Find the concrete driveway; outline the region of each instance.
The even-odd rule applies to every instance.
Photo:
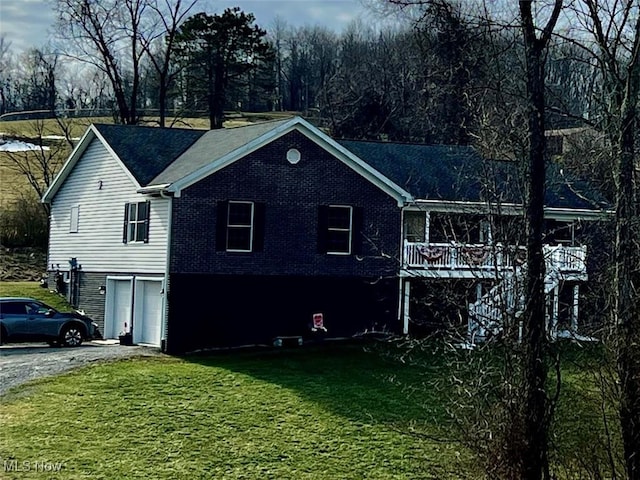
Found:
[[[8,344],[0,347],[0,395],[5,394],[9,389],[34,379],[58,374],[93,362],[118,359],[136,356],[148,356],[161,355],[159,349],[151,347],[135,346],[121,346],[115,341],[93,341],[83,343],[80,347],[72,348],[54,348],[40,343],[20,344]]]

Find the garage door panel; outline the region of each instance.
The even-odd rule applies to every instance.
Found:
[[[131,326],[131,316],[132,310],[131,306],[132,298],[132,283],[131,279],[113,279],[107,279],[107,286],[108,304],[106,309],[104,335],[105,338],[117,338],[121,332],[129,331]]]
[[[136,282],[136,314],[134,326],[134,337],[136,342],[156,345],[160,345],[161,333],[162,309],[162,297],[161,293],[162,285],[162,281],[148,280],[140,280]]]

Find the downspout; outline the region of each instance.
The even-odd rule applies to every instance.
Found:
[[[167,215],[167,239],[165,263],[165,270],[163,286],[162,309],[161,342],[161,348],[163,352],[167,352],[168,348],[167,330],[168,320],[168,311],[169,281],[171,254],[172,234],[172,223],[173,195],[167,194],[165,190],[160,190],[160,197],[168,200]]]

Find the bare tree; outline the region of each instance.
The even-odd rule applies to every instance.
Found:
[[[7,41],[4,35],[0,35],[0,115],[6,113],[9,100],[10,80],[11,56],[11,50],[10,52],[11,43]]]
[[[158,88],[159,126],[164,129],[166,122],[167,97],[171,85],[177,75],[182,71],[176,63],[172,61],[175,41],[181,25],[193,7],[197,4],[198,0],[192,0],[185,2],[181,0],[154,0],[148,5],[153,14],[152,24],[160,24],[161,28],[153,30],[141,38],[142,47],[147,53],[151,63],[158,77]]]
[[[31,130],[28,135],[31,140],[36,142],[35,147],[31,150],[16,152],[5,152],[6,164],[7,168],[24,177],[37,197],[41,198],[53,181],[56,175],[74,146],[71,133],[72,129],[72,122],[56,118],[57,125],[64,139],[46,142],[47,128],[46,120],[35,120],[30,123]],[[49,205],[41,204],[47,214]]]
[[[588,169],[603,170],[605,178],[613,183],[611,190],[615,205],[615,236],[613,262],[614,266],[612,300],[612,346],[616,354],[620,391],[618,410],[623,442],[626,472],[629,479],[640,479],[640,353],[637,348],[640,341],[640,242],[640,188],[637,133],[640,126],[638,109],[640,105],[640,2],[633,0],[614,2],[602,2],[595,0],[580,0],[569,4],[570,19],[573,29],[558,35],[560,40],[578,51],[572,57],[587,67],[591,81],[587,90],[581,93],[590,100],[589,116],[582,119],[597,134],[598,146],[592,151],[599,152],[599,166],[581,159]]]
[[[563,6],[563,0],[554,0],[549,18],[541,30],[537,25],[531,2],[527,0],[520,0],[519,4],[521,25],[525,47],[528,119],[528,153],[526,161],[526,180],[525,211],[527,239],[527,273],[525,283],[526,304],[523,314],[524,336],[524,353],[523,358],[525,381],[525,402],[523,406],[524,438],[519,478],[534,480],[549,478],[548,440],[550,420],[550,408],[547,390],[547,361],[544,282],[545,274],[545,263],[543,249],[544,221],[546,144],[545,129],[545,55]]]
[[[497,473],[505,478],[534,479],[550,478],[549,455],[549,431],[560,386],[559,371],[556,377],[556,389],[551,394],[548,387],[549,351],[546,326],[545,261],[543,249],[546,160],[545,115],[546,60],[553,33],[564,5],[562,0],[552,0],[538,4],[535,13],[531,1],[520,0],[518,12],[498,12],[494,4],[475,2],[475,11],[467,10],[462,14],[481,29],[490,32],[497,30],[520,32],[511,43],[508,35],[498,35],[499,40],[504,48],[522,54],[525,66],[520,70],[506,69],[506,75],[515,80],[510,84],[511,92],[490,92],[492,100],[508,99],[510,104],[517,104],[514,117],[524,119],[525,129],[516,123],[509,126],[510,136],[516,136],[513,132],[524,133],[521,153],[511,157],[520,165],[524,195],[523,205],[525,225],[526,264],[524,270],[524,306],[519,312],[522,326],[522,344],[507,345],[515,354],[505,355],[505,365],[512,373],[513,379],[504,378],[507,385],[494,387],[504,398],[502,443],[498,447],[503,457],[503,469]],[[454,0],[388,0],[392,3],[415,8],[420,7],[425,15],[437,15],[451,27],[451,40],[460,41],[462,30],[457,22],[461,14],[450,15],[465,4]],[[451,87],[467,94],[471,93],[468,85],[458,85],[454,82]],[[483,388],[482,382],[475,384],[479,389]],[[483,413],[478,411],[476,417],[481,418]],[[485,103],[485,107],[488,111],[492,106]],[[512,102],[515,96],[519,97],[518,102]]]
[[[603,115],[604,127],[613,149],[615,194],[615,262],[613,319],[617,330],[617,359],[621,390],[620,419],[622,431],[626,469],[629,480],[640,479],[640,352],[638,348],[640,340],[640,199],[636,144],[636,137],[640,123],[638,119],[638,107],[640,103],[640,2],[632,0],[617,3],[612,7],[593,0],[583,0],[588,20],[586,24],[597,46],[595,58],[602,77],[606,108]]]
[[[98,2],[90,0],[56,0],[54,6],[57,16],[58,35],[64,40],[65,54],[76,60],[91,64],[106,74],[110,82],[117,108],[117,119],[123,124],[135,124],[138,120],[137,110],[139,102],[140,69],[141,59],[145,52],[141,39],[145,34],[145,29],[150,27],[143,22],[149,5],[149,0],[109,0]]]
[[[19,77],[14,82],[17,88],[21,107],[26,110],[32,110],[45,109],[51,111],[56,109],[58,97],[57,86],[57,73],[59,69],[58,65],[59,55],[47,51],[46,48],[32,48],[23,53],[20,57]]]

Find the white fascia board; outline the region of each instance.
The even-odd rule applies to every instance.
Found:
[[[135,178],[113,150],[106,140],[100,134],[93,124],[91,124],[68,158],[63,167],[43,196],[41,200],[42,203],[50,203],[58,190],[71,172],[93,139],[96,138],[103,144],[109,153],[124,171],[137,189],[142,188]]]
[[[506,215],[514,215],[522,212],[522,206],[517,204],[509,203],[495,203],[467,201],[443,200],[435,200],[419,199],[409,208],[416,210],[427,210],[436,212],[469,213],[500,213]]]
[[[548,218],[560,220],[606,220],[611,218],[615,213],[611,210],[600,210],[576,209],[545,207],[545,217]]]
[[[190,186],[211,174],[222,169],[273,141],[274,141],[292,131],[297,130],[322,148],[330,153],[396,200],[400,207],[411,201],[412,197],[409,193],[397,185],[311,124],[300,117],[294,117],[292,120],[266,133],[243,146],[231,152],[172,184],[167,190],[179,196],[181,190]]]
[[[141,186],[129,170],[115,152],[108,143],[102,136],[96,128],[95,130],[96,136],[103,144],[112,157],[113,157],[129,178],[137,190],[141,188]]]
[[[413,201],[413,197],[409,192],[402,188],[340,144],[304,119],[297,117],[301,126],[305,128],[301,131],[305,136],[340,160],[359,174],[396,200],[399,207],[403,207],[406,204]]]
[[[426,200],[417,200],[411,205],[406,207],[407,210],[424,210],[447,213],[490,213],[506,215],[518,215],[523,213],[523,206],[519,204],[509,203],[500,203],[500,204],[484,202],[440,200]],[[579,219],[588,220],[602,220],[610,217],[613,212],[606,210],[574,209],[568,208],[544,207],[545,218],[564,220],[575,220]]]
[[[61,169],[52,182],[49,187],[43,195],[41,201],[43,203],[50,203],[60,187],[67,177],[92,140],[95,136],[96,131],[92,124],[85,132],[78,143],[74,148]]]

